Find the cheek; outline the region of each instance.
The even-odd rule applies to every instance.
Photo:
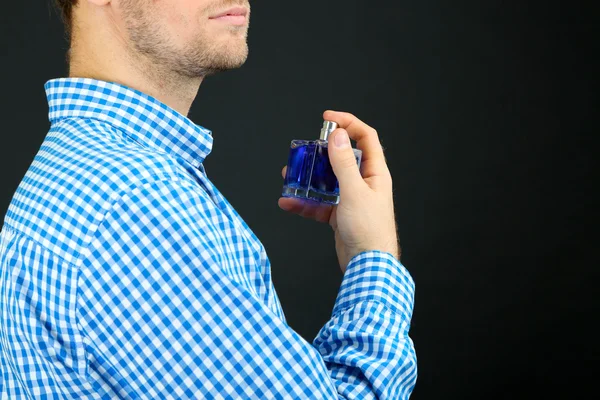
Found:
[[[179,10],[164,10],[161,24],[169,42],[180,45],[186,41],[191,29],[191,22],[189,16]]]
[[[182,11],[178,9],[172,9],[168,10],[164,10],[163,16],[164,15],[168,26],[172,29],[178,30],[179,29],[187,29],[190,23],[189,15]]]
[[[167,23],[174,40],[180,40],[184,41],[197,35],[198,31],[202,28],[200,18],[199,18],[197,9],[188,9],[184,7],[169,10],[165,10],[167,17]]]
[[[163,39],[178,48],[185,48],[188,44],[196,39],[203,29],[201,18],[203,8],[198,6],[198,0],[155,0],[153,10],[154,18],[150,17],[157,25],[154,29],[162,31],[161,35]]]

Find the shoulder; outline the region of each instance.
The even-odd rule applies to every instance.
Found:
[[[184,180],[193,180],[178,161],[170,155],[147,147],[137,142],[123,131],[101,121],[90,119],[66,119],[53,126],[39,152],[44,159],[50,161],[46,152],[51,147],[61,148],[60,153],[51,155],[56,161],[70,166],[73,174],[85,174],[98,182],[102,182],[116,191],[123,190],[150,181],[156,177],[168,177]]]
[[[202,200],[202,193],[194,179],[178,161],[171,156],[147,148],[136,142],[123,132],[101,121],[89,119],[74,118],[62,120],[52,126],[14,195],[4,221],[14,229],[23,233],[50,249],[60,249],[60,255],[67,259],[74,260],[78,258],[82,249],[87,245],[108,213],[125,197],[136,193],[136,188],[144,191],[144,195],[150,196],[147,191],[156,191],[152,196],[169,196],[190,194],[195,202]]]

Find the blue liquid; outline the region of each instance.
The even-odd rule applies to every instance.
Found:
[[[328,149],[326,143],[325,145],[317,146],[313,171],[312,178],[309,185],[309,188],[317,192],[329,195],[339,196],[339,184],[329,160]]]
[[[311,172],[316,146],[315,141],[305,141],[297,146],[291,145],[285,181],[284,185],[296,188],[308,188],[311,176]]]
[[[299,198],[329,204],[339,204],[339,183],[334,173],[329,160],[327,145],[327,141],[319,140],[293,140],[291,143],[286,175],[282,192],[282,196]],[[354,149],[355,154],[359,168],[362,153],[360,150]]]

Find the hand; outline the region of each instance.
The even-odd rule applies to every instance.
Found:
[[[340,268],[344,273],[349,262],[355,255],[368,250],[380,250],[390,253],[400,261],[400,249],[396,227],[392,191],[392,180],[377,133],[375,130],[351,114],[342,112],[326,111],[323,115],[324,119],[336,122],[340,126],[328,138],[328,153],[333,170],[339,182],[340,192],[340,200],[338,205],[327,205],[299,199],[281,197],[278,202],[281,209],[321,222],[328,222],[335,233],[336,250]],[[360,172],[349,140],[341,147],[336,147],[337,140],[348,135],[357,142],[357,148],[362,151],[361,167]],[[283,167],[282,174],[285,179],[287,167]]]

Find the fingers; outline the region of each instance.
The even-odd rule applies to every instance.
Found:
[[[357,195],[359,200],[362,191],[366,185],[362,177],[358,167],[355,154],[350,144],[347,132],[345,129],[338,128],[333,132],[329,141],[328,152],[331,166],[338,180],[341,200],[345,202],[352,202]],[[341,147],[337,144],[341,138],[345,138]]]
[[[378,134],[375,129],[366,124],[350,113],[329,110],[324,112],[323,117],[325,120],[334,121],[342,128],[346,130],[351,138],[357,142],[357,148],[362,151],[361,168],[363,178],[367,179],[377,176],[389,178],[389,170],[386,163],[383,150],[379,140]]]
[[[278,201],[279,207],[286,211],[311,219],[324,223],[328,223],[330,218],[333,206],[319,203],[292,198],[281,197]]]
[[[285,179],[287,168],[287,166],[284,166],[282,170],[282,177]]]

